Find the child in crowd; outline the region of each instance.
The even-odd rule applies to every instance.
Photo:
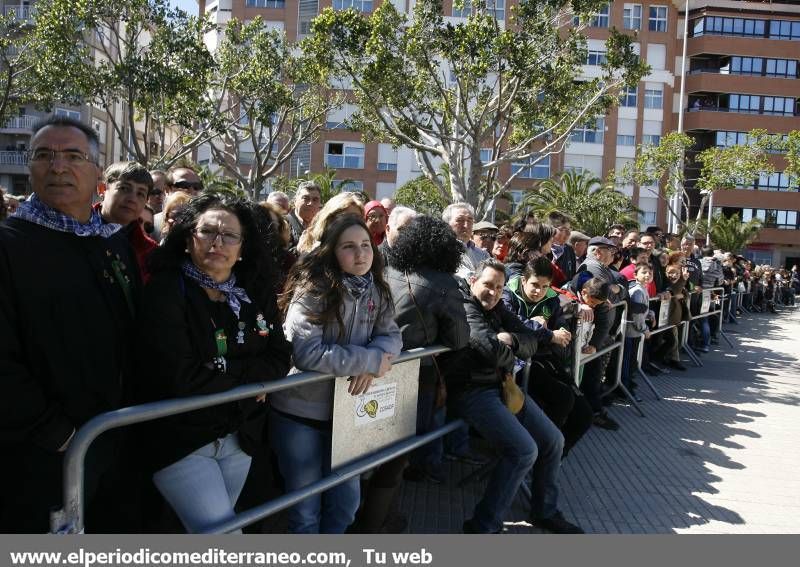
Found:
[[[652,313],[649,309],[649,296],[647,288],[652,281],[652,268],[649,263],[643,262],[635,265],[635,280],[629,283],[630,307],[631,316],[627,326],[624,352],[622,381],[626,388],[633,394],[636,388],[633,369],[631,363],[638,350],[639,342],[643,339],[650,339],[650,333],[646,321]]]
[[[361,216],[343,214],[325,228],[319,245],[298,261],[290,275],[280,305],[286,314],[284,329],[294,348],[294,366],[299,370],[315,371],[350,377],[348,392],[354,396],[368,392],[374,378],[384,376],[391,368],[391,361],[402,349],[401,333],[393,318],[394,308],[390,290],[383,277],[383,263]],[[271,394],[270,432],[287,491],[293,491],[317,481],[330,473],[331,442],[334,381],[325,381],[284,390]],[[289,509],[288,528],[291,533],[343,533],[353,521],[360,499],[359,478],[355,476],[319,495],[309,497]]]

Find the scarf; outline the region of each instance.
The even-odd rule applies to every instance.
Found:
[[[237,318],[239,318],[241,302],[250,303],[252,302],[244,289],[236,286],[236,275],[232,273],[228,280],[220,283],[215,282],[212,278],[200,270],[190,260],[185,260],[181,267],[182,273],[194,281],[202,287],[219,291],[225,294],[227,303]]]
[[[360,298],[369,288],[373,282],[372,272],[368,272],[365,276],[359,276],[347,274],[343,275],[342,283],[356,300]]]
[[[104,238],[110,237],[122,228],[120,224],[105,223],[97,210],[92,209],[88,223],[83,223],[50,207],[41,201],[34,192],[25,202],[21,203],[13,216],[49,229],[74,234],[81,237],[96,236]]]
[[[559,259],[558,258],[563,254],[565,248],[564,245],[552,244],[551,249],[552,256],[554,261]]]

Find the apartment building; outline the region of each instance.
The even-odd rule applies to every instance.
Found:
[[[499,172],[501,178],[520,168],[524,172],[513,182],[513,199],[517,203],[532,184],[566,169],[585,169],[604,179],[611,170],[620,171],[633,159],[638,144],[657,144],[663,134],[677,129],[679,112],[684,111],[684,130],[698,140],[697,151],[711,145],[746,143],[745,133],[758,126],[779,134],[800,128],[797,100],[800,95],[798,68],[800,53],[800,1],[749,2],[730,0],[644,0],[637,2],[611,2],[584,31],[589,43],[584,73],[588,77],[598,76],[604,57],[604,43],[612,27],[635,34],[638,53],[651,66],[651,73],[621,97],[619,106],[593,124],[574,131],[564,151],[532,166],[524,163],[510,164]],[[397,187],[421,174],[410,149],[395,150],[388,144],[364,144],[359,133],[350,131],[342,125],[354,108],[347,105],[328,117],[328,128],[319,141],[295,155],[283,172],[292,176],[321,169],[325,165],[338,169],[340,178],[354,179],[362,189],[378,198],[390,196]],[[742,189],[717,193],[714,199],[715,212],[740,212],[743,219],[761,217],[765,227],[747,254],[759,261],[781,264],[800,260],[800,194],[789,190],[782,157],[775,155],[776,175],[764,176]],[[221,24],[232,18],[248,21],[258,15],[272,28],[284,30],[291,41],[307,35],[312,18],[328,5],[336,9],[354,8],[368,14],[383,0],[198,0],[200,11]],[[666,224],[667,209],[657,187],[622,185],[618,189],[632,197],[642,211],[641,225]],[[685,96],[680,101],[684,19],[687,6],[689,11]],[[502,20],[515,0],[494,0],[495,13]],[[443,0],[444,14],[455,19],[468,14],[453,7],[451,0]],[[414,0],[391,0],[399,10],[411,10]],[[208,152],[200,152],[199,160],[210,162]],[[686,173],[690,180],[698,175],[691,167]],[[694,216],[700,197],[693,198]]]

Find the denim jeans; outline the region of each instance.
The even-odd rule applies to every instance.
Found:
[[[271,444],[277,455],[279,468],[284,480],[287,493],[311,484],[330,474],[331,442],[331,433],[299,422],[274,411],[270,413],[270,436]],[[322,493],[311,496],[288,509],[288,528],[290,533],[320,533],[337,534],[344,533],[346,529],[353,521],[360,502],[360,477],[356,476]]]
[[[156,472],[152,477],[157,488],[172,507],[189,533],[195,533],[211,525],[233,517],[235,504],[243,487],[250,467],[251,457],[242,451],[238,443],[237,434],[233,433],[200,448],[178,461]]]
[[[528,471],[533,467],[531,516],[536,519],[549,518],[557,512],[558,490],[558,478],[564,442],[563,435],[533,400],[527,394],[523,408],[515,417],[504,405],[499,388],[466,390],[454,403],[457,412],[491,444],[499,454],[499,461],[493,471],[484,494],[474,511],[473,521],[482,532],[492,533],[502,529],[504,517]]]

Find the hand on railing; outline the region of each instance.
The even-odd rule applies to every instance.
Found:
[[[566,347],[572,339],[571,333],[564,328],[553,331],[552,343],[562,347]]]
[[[373,374],[364,373],[349,378],[348,393],[354,396],[359,395],[368,391],[375,377]]]
[[[585,304],[580,304],[578,307],[578,313],[577,311],[578,319],[581,321],[589,323],[594,321],[594,310],[589,306]]]

